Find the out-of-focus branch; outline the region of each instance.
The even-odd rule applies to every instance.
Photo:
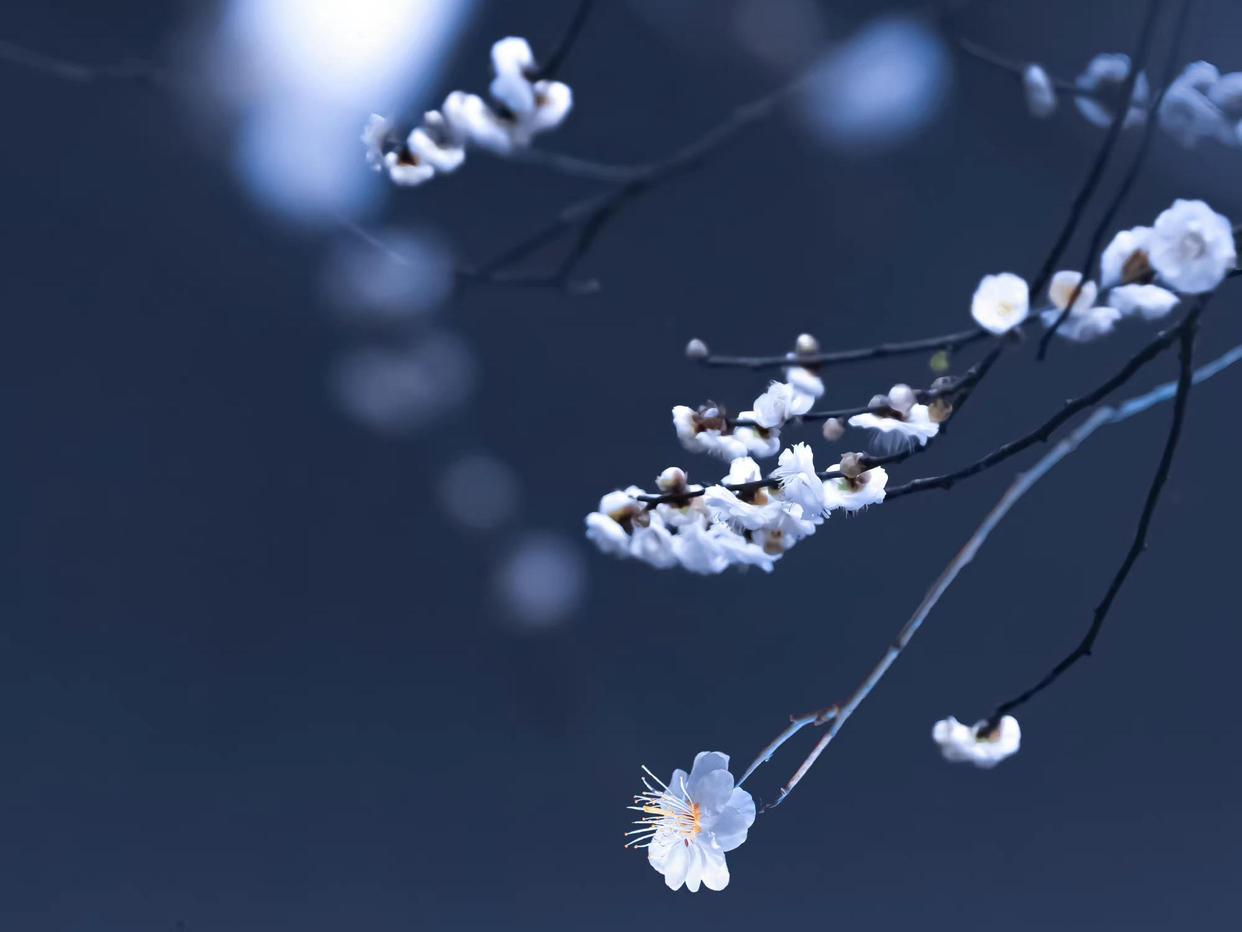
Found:
[[[549,79],[558,74],[570,52],[575,45],[593,9],[594,0],[579,0],[576,10],[560,41],[546,60],[531,77],[532,80]]]
[[[151,62],[134,59],[128,59],[115,63],[95,65],[67,59],[36,51],[6,40],[0,40],[0,61],[67,81],[84,84],[107,80],[130,81],[164,87],[173,83],[169,74]]]

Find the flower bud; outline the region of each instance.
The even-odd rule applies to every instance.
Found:
[[[888,395],[889,405],[898,412],[904,415],[909,412],[917,400],[915,393],[907,384],[897,384],[892,387]]]
[[[953,404],[943,397],[939,397],[932,401],[928,406],[928,413],[930,420],[936,423],[943,423],[951,417],[953,410]]]
[[[820,351],[820,345],[817,339],[812,335],[808,333],[803,333],[798,335],[795,342],[795,352],[800,355],[806,355],[815,354]]]
[[[841,458],[839,464],[839,469],[842,475],[850,479],[855,479],[864,471],[863,466],[863,458],[862,454],[856,453],[846,453]]]
[[[689,341],[685,348],[685,354],[688,359],[695,360],[701,360],[707,358],[709,354],[709,349],[706,343],[702,339],[694,338]]]
[[[660,491],[664,493],[679,493],[686,490],[688,479],[687,474],[679,467],[672,466],[667,468],[657,477],[656,484]]]
[[[952,377],[942,376],[934,380],[931,385],[931,389],[935,392],[940,393],[946,392],[953,387],[955,381]]]
[[[877,394],[872,397],[867,406],[872,410],[890,408],[890,400],[887,395]]]
[[[845,430],[845,426],[841,420],[837,418],[829,418],[824,422],[822,430],[824,439],[830,442],[837,442],[844,436]]]

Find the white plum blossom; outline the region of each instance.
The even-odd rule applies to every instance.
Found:
[[[842,509],[848,512],[855,512],[874,504],[883,503],[888,477],[886,470],[880,466],[876,466],[854,478],[843,476],[826,478],[823,483],[824,496],[826,508],[830,511]],[[828,473],[840,471],[838,466],[829,467]]]
[[[972,316],[979,325],[993,334],[1002,334],[1020,324],[1027,318],[1029,311],[1029,288],[1025,280],[1016,274],[1005,272],[1000,274],[984,276],[973,295],[971,309]]]
[[[1160,104],[1158,115],[1161,127],[1187,148],[1195,147],[1201,139],[1215,139],[1226,145],[1235,145],[1238,141],[1233,127],[1221,109],[1210,97],[1210,91],[1220,80],[1219,70],[1213,65],[1204,61],[1197,61],[1189,64],[1167,89]]]
[[[812,521],[822,517],[826,511],[823,482],[816,472],[811,448],[806,443],[798,443],[783,451],[779,458],[779,465],[773,472],[773,477],[779,481],[783,498],[800,506],[804,515]]]
[[[1047,71],[1040,64],[1030,63],[1023,69],[1022,80],[1025,99],[1028,110],[1035,118],[1046,118],[1055,113],[1058,103],[1056,92]]]
[[[384,154],[385,146],[393,126],[389,119],[379,114],[372,113],[364,125],[360,138],[364,145],[366,162],[375,171],[384,171]]]
[[[454,171],[465,161],[465,150],[460,139],[454,134],[441,113],[433,110],[425,112],[423,124],[413,129],[407,139],[406,146],[408,150],[437,172],[450,173]]]
[[[666,784],[645,767],[644,791],[636,796],[630,808],[643,814],[635,823],[640,827],[626,834],[631,837],[626,847],[647,848],[649,864],[663,876],[669,889],[678,891],[683,885],[691,892],[697,892],[701,886],[718,892],[726,887],[730,878],[725,855],[743,844],[756,816],[756,807],[750,794],[734,784],[727,755],[719,752],[701,752],[696,757],[689,774],[678,768]]]
[[[601,552],[611,555],[625,557],[630,555],[632,539],[620,522],[608,515],[597,511],[587,515],[585,519],[587,538],[599,548]]]
[[[1155,320],[1167,316],[1180,302],[1175,294],[1160,286],[1148,284],[1130,284],[1112,288],[1109,297],[1109,304],[1124,316],[1129,316],[1137,313],[1147,320]]]
[[[1198,294],[1213,290],[1236,265],[1236,250],[1231,224],[1226,218],[1214,211],[1204,201],[1180,199],[1159,215],[1154,223],[1148,254],[1151,265],[1163,283],[1182,293]]]
[[[753,410],[741,414],[742,419],[751,420],[766,429],[779,428],[788,420],[806,413],[812,407],[815,397],[798,389],[791,383],[772,382],[764,393],[753,401]]]
[[[399,186],[416,186],[424,183],[434,177],[435,171],[432,166],[422,161],[407,150],[403,149],[398,151],[390,151],[384,154],[383,165],[391,182]]]
[[[1101,254],[1101,285],[1106,288],[1121,284],[1144,283],[1153,276],[1148,256],[1153,231],[1151,227],[1142,226],[1118,232]]]
[[[1082,282],[1082,273],[1075,271],[1059,271],[1053,277],[1049,287],[1049,297],[1057,311],[1065,311],[1077,290],[1077,296],[1074,300],[1074,310],[1088,309],[1093,306],[1098,293],[1097,285],[1092,281]]]
[[[874,430],[884,446],[896,449],[905,446],[924,445],[939,432],[940,424],[931,419],[928,406],[923,404],[914,404],[904,416],[896,411],[882,413],[869,411],[849,417],[848,424],[853,427]]]
[[[674,536],[665,525],[660,514],[650,514],[647,525],[635,524],[629,546],[629,556],[658,569],[664,569],[677,565],[678,559],[674,544]]]
[[[932,731],[932,737],[946,760],[952,762],[969,762],[980,768],[988,769],[1016,753],[1020,748],[1021,731],[1017,720],[1010,716],[1004,716],[992,731],[982,731],[989,724],[983,720],[971,727],[957,721],[953,716],[946,719],[936,722]]]
[[[746,501],[727,486],[737,486],[763,479],[759,465],[751,457],[738,457],[731,462],[729,472],[721,484],[708,487],[703,497],[705,505],[716,520],[747,530],[758,530],[771,524],[778,519],[785,506],[784,502],[769,495],[766,489],[760,488]]]
[[[823,382],[819,375],[810,369],[803,366],[789,366],[784,371],[785,379],[792,387],[796,393],[809,397],[812,402],[823,396],[825,389]]]
[[[732,433],[727,419],[715,407],[706,407],[698,410],[685,406],[675,406],[672,410],[674,428],[683,447],[692,452],[711,454],[730,460],[745,456],[750,452],[745,441]]]
[[[1072,342],[1088,342],[1110,333],[1122,314],[1113,307],[1094,305],[1099,290],[1093,281],[1083,282],[1081,273],[1074,271],[1059,271],[1053,278],[1049,288],[1049,295],[1054,307],[1042,313],[1041,318],[1046,327],[1053,327],[1074,299],[1073,307],[1058,328],[1057,335]]]
[[[1117,112],[1128,103],[1122,99],[1122,91],[1130,72],[1131,64],[1129,56],[1119,53],[1102,53],[1092,59],[1085,70],[1075,81],[1077,88],[1085,93],[1075,96],[1075,104],[1084,118],[1094,125],[1105,129],[1111,124]],[[1134,85],[1133,96],[1123,124],[1127,128],[1142,124],[1145,119],[1149,93],[1147,76],[1140,72]]]

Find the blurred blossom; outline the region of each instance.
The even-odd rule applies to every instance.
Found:
[[[358,171],[358,130],[374,110],[399,111],[409,102],[428,95],[449,48],[475,7],[474,0],[228,0],[206,55],[208,73],[203,80],[238,122],[235,144],[236,168],[245,184],[262,204],[292,219],[310,223],[329,223],[342,214],[355,214],[379,195],[380,187],[368,173]]]
[[[786,71],[813,58],[824,44],[825,32],[824,17],[816,0],[739,0],[734,11],[734,24],[737,40],[746,51],[769,66]]]
[[[430,311],[446,300],[453,286],[454,266],[452,254],[438,237],[426,231],[384,230],[372,235],[357,227],[351,235],[337,240],[323,268],[322,284],[326,300],[346,317],[379,323],[404,320]]]
[[[524,537],[498,567],[493,582],[496,597],[505,611],[515,622],[528,629],[550,628],[566,621],[579,607],[585,594],[587,581],[584,562],[578,548],[563,536],[546,532],[533,532]]]
[[[382,433],[395,434],[414,431],[459,411],[471,395],[475,381],[475,360],[466,345],[456,336],[440,333],[408,346],[374,346],[348,351],[338,362],[333,379],[333,387],[339,404],[346,413],[362,425]]]
[[[845,149],[872,149],[899,145],[926,127],[937,116],[949,88],[951,60],[940,36],[923,22],[911,18],[887,17],[871,21],[845,42],[827,51],[810,76],[802,100],[802,114],[807,127],[826,144]]]
[[[490,530],[501,526],[512,519],[517,509],[520,489],[517,479],[509,465],[490,455],[478,453],[462,456],[448,465],[438,483],[438,497],[442,508],[457,524],[472,530]]]

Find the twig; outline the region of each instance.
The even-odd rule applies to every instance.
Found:
[[[969,57],[1005,71],[1021,78],[1028,63],[1004,56],[972,40],[962,37],[957,37],[956,42],[958,49]],[[1072,81],[1049,76],[1053,89],[1059,93],[1077,96],[1095,96],[1084,92]]]
[[[1065,307],[1042,336],[1037,350],[1037,360],[1043,360],[1047,354],[1051,340],[1070,315],[1098,257],[1118,211],[1137,179],[1150,148],[1161,105],[1172,81],[1182,40],[1193,0],[1183,0],[1177,19],[1161,78],[1160,90],[1153,103],[1148,118],[1145,122],[1137,151],[1122,183],[1113,199],[1101,217],[1093,233],[1081,268],[1080,279]]]
[[[994,723],[1050,686],[1078,661],[1090,655],[1108,613],[1140,554],[1145,550],[1149,528],[1162,491],[1167,481],[1182,431],[1189,392],[1194,380],[1193,361],[1193,347],[1197,326],[1197,318],[1204,305],[1200,304],[1179,331],[1179,376],[1177,381],[1172,420],[1164,448],[1140,516],[1135,535],[1118,571],[1113,578],[1101,602],[1096,606],[1088,631],[1078,645],[1033,686],[1013,698],[998,705],[989,721]]]
[[[575,44],[592,11],[594,0],[579,0],[576,10],[560,41],[546,60],[530,77],[533,80],[553,78],[559,72]]]
[[[1101,427],[1123,422],[1173,398],[1181,398],[1182,415],[1174,414],[1177,421],[1181,420],[1189,384],[1199,384],[1242,361],[1242,344],[1190,373],[1185,354],[1177,382],[1165,384],[1113,407],[1099,407],[1071,433],[1061,440],[1028,470],[1018,476],[933,584],[928,593],[875,667],[843,706],[830,706],[829,729],[790,779],[781,789],[777,799],[765,806],[764,811],[779,805],[805,775],[852,714],[875,687],[964,568],[972,561],[988,538],[1017,502],[1041,479]],[[795,718],[760,754],[743,775],[748,777],[782,745],[808,724],[819,724],[812,716],[800,716]],[[1192,328],[1188,328],[1184,340],[1193,340]]]
[[[161,86],[171,83],[169,75],[153,63],[132,59],[111,64],[93,65],[58,57],[27,48],[6,40],[0,40],[0,60],[15,65],[65,80],[80,83],[91,83],[101,80],[131,80]]]
[[[816,353],[776,356],[731,356],[711,355],[700,360],[701,364],[710,367],[724,367],[760,369],[804,365],[809,366],[823,366],[915,354],[927,351],[951,351],[988,338],[992,335],[981,327],[968,330],[908,341],[884,343],[869,347]]]

